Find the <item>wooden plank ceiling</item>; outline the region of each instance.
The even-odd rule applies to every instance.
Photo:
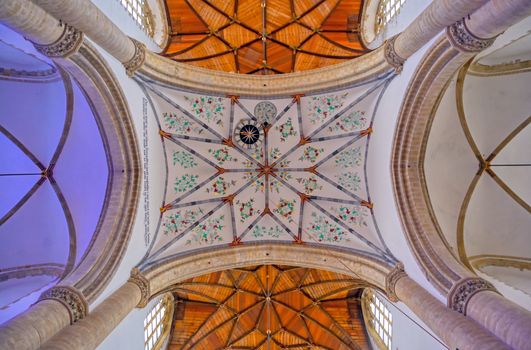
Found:
[[[174,290],[176,304],[168,350],[179,350],[255,349],[262,350],[298,349],[348,350],[357,349],[370,349],[361,310],[360,299],[362,284],[357,280],[339,274],[313,269],[264,265],[250,268],[229,270],[210,274],[188,280],[176,286]]]
[[[313,69],[337,63],[360,56],[368,51],[359,40],[358,33],[359,24],[364,0],[166,0],[172,39],[163,54],[175,60],[210,69],[248,74],[276,74]]]

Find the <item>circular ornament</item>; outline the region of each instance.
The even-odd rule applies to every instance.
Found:
[[[234,138],[237,142],[239,146],[245,149],[249,149],[258,147],[262,142],[264,133],[261,125],[256,121],[249,119],[242,119],[237,125],[234,132]]]
[[[255,106],[254,110],[254,114],[259,123],[260,123],[264,126],[268,126],[273,121],[277,114],[277,110],[275,105],[269,101],[261,101]]]

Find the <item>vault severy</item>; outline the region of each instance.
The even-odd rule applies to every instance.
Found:
[[[165,177],[159,181],[165,186],[158,227],[141,265],[150,265],[159,261],[200,250],[230,245],[259,244],[267,242],[312,245],[349,251],[380,259],[392,264],[395,260],[380,235],[374,214],[374,205],[371,201],[366,173],[366,157],[372,129],[372,121],[380,97],[390,80],[385,76],[342,90],[316,95],[298,95],[282,98],[264,100],[230,96],[210,96],[181,91],[162,84],[138,80],[147,95],[156,116],[166,164]]]

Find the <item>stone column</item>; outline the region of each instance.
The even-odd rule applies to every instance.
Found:
[[[531,343],[528,341],[531,334],[531,313],[503,297],[495,289],[491,283],[480,278],[465,278],[453,286],[448,296],[448,304],[450,308],[474,320],[506,343],[514,349],[531,349]]]
[[[399,70],[404,61],[412,55],[434,37],[448,26],[465,17],[479,8],[490,0],[435,0],[401,33],[385,43],[385,47],[386,57],[389,63]]]
[[[102,342],[135,307],[144,307],[147,303],[149,299],[149,282],[134,268],[131,278],[123,285],[94,309],[91,313],[81,320],[70,326],[63,329],[41,347],[41,349],[54,350],[93,350]]]
[[[398,271],[390,276],[388,286],[388,293],[392,299],[399,300],[409,307],[450,349],[469,350],[491,350],[510,349],[507,345],[502,342],[475,322],[461,314],[447,307],[403,272]]]

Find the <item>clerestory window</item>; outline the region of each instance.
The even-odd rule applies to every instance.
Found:
[[[150,8],[146,0],[119,0],[120,2],[130,15],[140,27],[142,29],[152,38],[154,34],[154,22],[152,13]]]
[[[370,328],[370,332],[382,349],[386,349],[391,350],[392,328],[392,315],[381,299],[371,289],[366,289],[363,295],[363,304],[364,315],[367,319],[366,322]]]
[[[399,14],[401,8],[405,2],[405,0],[380,0],[378,7],[377,14],[376,12],[375,30],[376,34],[380,33],[391,20]]]
[[[144,335],[145,343],[144,350],[160,349],[161,342],[168,330],[171,322],[170,321],[172,307],[171,306],[172,300],[170,296],[165,296],[152,308],[144,320]]]

